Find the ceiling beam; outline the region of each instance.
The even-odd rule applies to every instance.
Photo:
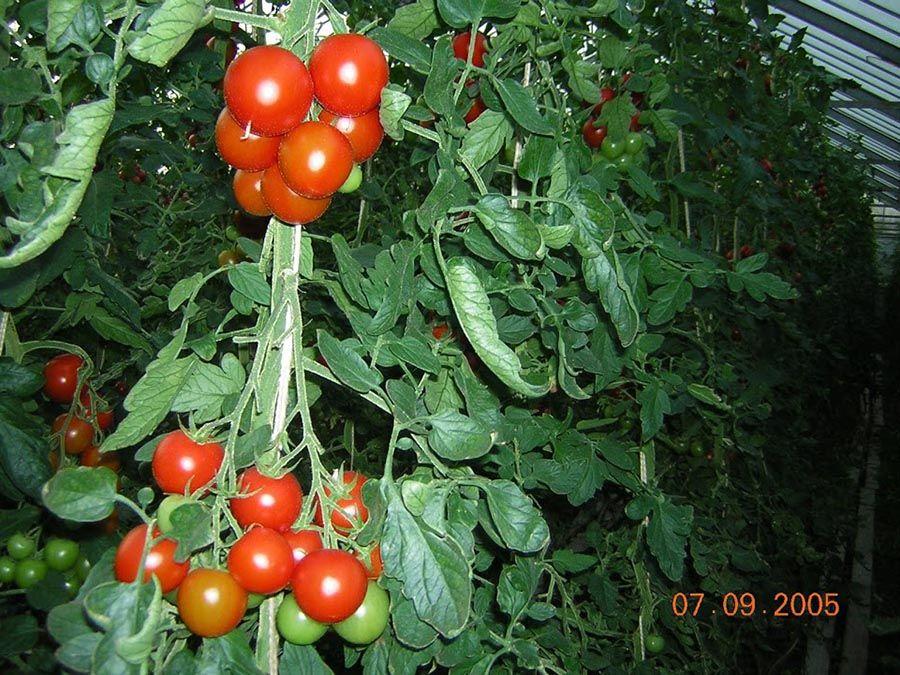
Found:
[[[770,4],[786,13],[834,36],[852,43],[891,64],[900,65],[900,48],[893,45],[877,37],[812,7],[798,0],[772,0]]]
[[[864,147],[862,148],[854,147],[849,139],[843,135],[837,130],[832,128],[827,130],[829,137],[843,147],[853,153],[862,155],[868,159],[871,164],[889,167],[900,167],[900,160],[888,158],[870,149]]]
[[[860,134],[865,137],[873,140],[888,148],[895,153],[900,153],[900,143],[873,127],[865,123],[836,111],[832,111],[830,117]]]

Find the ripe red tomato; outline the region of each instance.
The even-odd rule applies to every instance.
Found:
[[[302,196],[293,191],[285,184],[279,168],[275,165],[264,172],[262,183],[263,196],[266,202],[271,208],[274,215],[282,222],[292,225],[302,225],[313,221],[320,217],[327,209],[331,202],[331,198],[317,199],[310,199]]]
[[[337,116],[326,110],[322,110],[318,118],[321,122],[332,125],[342,133],[350,143],[353,154],[353,161],[362,162],[373,156],[380,146],[385,132],[380,122],[379,111],[374,110],[358,117]]]
[[[591,148],[596,149],[600,147],[608,132],[607,125],[595,126],[596,118],[590,117],[585,123],[582,128],[582,133],[585,143]]]
[[[349,486],[344,495],[338,495],[334,500],[335,505],[331,512],[330,521],[336,531],[345,533],[367,521],[369,513],[362,499],[361,489],[367,480],[366,476],[353,471],[345,471],[342,477],[342,481],[345,486]],[[321,504],[317,502],[316,507],[315,520],[321,527],[324,523]],[[325,496],[331,496],[331,490],[325,486]]]
[[[218,569],[193,569],[183,581],[178,591],[177,604],[179,615],[190,631],[201,637],[215,637],[223,635],[237,627],[246,612],[248,598],[246,592],[229,573]]]
[[[463,118],[467,125],[471,125],[487,108],[480,96],[475,98],[470,108]]]
[[[316,98],[324,108],[340,116],[359,116],[379,106],[382,91],[388,82],[388,65],[380,46],[369,38],[356,34],[340,34],[330,36],[321,42],[314,50],[309,62],[309,69],[314,85]]]
[[[86,387],[82,389],[80,396],[80,401],[88,418],[94,417],[94,399],[89,389]],[[107,409],[96,412],[96,418],[98,427],[103,431],[111,427],[114,421],[114,415],[112,410]]]
[[[592,113],[593,116],[599,116],[605,103],[614,99],[616,96],[615,90],[609,87],[603,87],[600,91],[600,100],[594,107]]]
[[[82,452],[93,442],[94,431],[93,427],[86,421],[77,417],[72,416],[65,430],[64,445],[65,452],[68,454],[77,454]],[[61,432],[66,423],[67,415],[64,413],[55,418],[51,428],[53,434],[57,434]]]
[[[148,581],[151,574],[157,577],[163,593],[167,593],[179,586],[189,569],[189,561],[179,563],[174,560],[177,543],[170,539],[162,539],[153,545],[146,557],[143,580]],[[123,539],[116,552],[114,565],[117,581],[128,583],[136,579],[147,532],[147,524],[142,524],[131,530]],[[159,530],[154,530],[154,537],[159,537]]]
[[[323,543],[320,534],[313,530],[302,530],[298,531],[289,531],[284,533],[284,538],[292,549],[293,560],[295,565],[309,553],[323,548]]]
[[[280,137],[259,136],[251,132],[245,136],[245,130],[236,123],[226,108],[220,112],[215,128],[215,137],[217,148],[223,160],[235,168],[247,171],[259,171],[267,168],[277,162],[277,154],[280,141]]]
[[[248,531],[233,544],[228,556],[228,570],[239,585],[249,592],[264,594],[274,593],[285,587],[289,581],[295,565],[292,548],[281,534],[272,529],[264,527],[254,527]]]
[[[449,326],[445,323],[435,325],[432,329],[432,334],[435,340],[440,340],[442,339],[451,332]]]
[[[465,61],[468,59],[468,52],[470,45],[471,32],[456,34],[452,42],[452,46],[454,55],[457,59]],[[483,67],[487,51],[486,38],[484,34],[480,32],[476,32],[475,41],[472,58],[472,65],[478,67]]]
[[[232,62],[226,71],[224,79],[224,93],[227,107],[239,127],[244,128],[249,122],[254,133],[264,136],[278,136],[286,133],[301,123],[308,113],[312,101],[313,85],[307,68],[297,56],[282,47],[274,46],[258,46],[245,51]]]
[[[264,171],[248,172],[236,170],[233,180],[233,189],[235,198],[241,208],[248,213],[255,216],[264,216],[271,215],[272,211],[263,197],[261,183]]]
[[[752,256],[755,252],[755,250],[752,246],[748,245],[744,245],[739,249],[739,254],[742,259]]]
[[[106,467],[117,473],[121,468],[121,462],[118,453],[115,451],[104,453],[100,453],[98,448],[92,445],[80,454],[79,461],[82,466],[93,467]]]
[[[366,565],[369,579],[377,580],[381,575],[383,571],[383,562],[381,552],[380,545],[376,544],[372,549],[369,556],[369,563]]]
[[[640,113],[635,113],[631,118],[629,128],[630,132],[636,132],[641,129],[641,125],[639,121]]]
[[[188,488],[193,492],[214,480],[224,458],[224,450],[220,444],[213,442],[200,444],[192,440],[180,429],[166,435],[157,446],[152,459],[152,472],[155,480],[164,493],[183,494]]]
[[[335,128],[323,122],[313,121],[303,123],[284,137],[279,148],[278,164],[284,181],[291,190],[310,199],[321,199],[330,196],[342,186],[351,172],[353,164],[353,149],[345,136]]]
[[[61,354],[50,359],[45,366],[43,372],[45,381],[44,386],[44,393],[53,401],[64,404],[71,403],[75,395],[75,391],[77,386],[78,370],[83,364],[83,358],[75,354]]]
[[[242,493],[253,493],[248,496],[234,497],[230,502],[230,508],[240,526],[244,528],[257,524],[282,532],[290,528],[300,513],[303,495],[299,483],[293,474],[288,473],[278,479],[263,475],[255,468],[249,468],[239,477],[239,488]]]
[[[335,623],[343,620],[352,615],[362,603],[366,593],[368,581],[366,569],[359,559],[347,552],[336,549],[325,549],[309,553],[297,565],[293,573],[291,583],[294,596],[300,609],[309,617],[322,623]]]

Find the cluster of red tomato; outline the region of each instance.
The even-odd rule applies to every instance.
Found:
[[[473,52],[471,64],[476,67],[483,68],[487,51],[487,40],[485,35],[479,31],[475,33],[475,42],[472,48]],[[467,62],[470,46],[471,32],[456,34],[452,42],[453,53],[455,58]],[[481,97],[476,93],[472,98],[472,103],[464,118],[467,125],[475,121],[487,108]],[[470,86],[474,84],[474,80],[469,80],[466,84]]]
[[[106,431],[112,426],[114,419],[112,410],[99,408],[106,404],[93,394],[88,383],[84,383],[81,388],[77,408],[61,414],[54,419],[51,427],[53,435],[58,435],[59,441],[55,449],[50,451],[49,460],[54,470],[58,469],[61,455],[59,447],[68,455],[78,455],[80,465],[92,467],[105,466],[116,472],[120,469],[120,460],[116,452],[101,454],[95,444],[97,431]],[[66,353],[49,359],[44,368],[44,393],[54,402],[70,406],[75,398],[78,385],[78,372],[84,362],[81,356]]]
[[[755,248],[748,244],[746,244],[741,246],[738,250],[739,259],[747,258],[755,254]],[[735,252],[733,248],[729,248],[725,253],[726,260],[733,261]]]
[[[388,64],[380,47],[372,39],[352,33],[327,37],[313,50],[308,67],[294,54],[279,46],[258,46],[245,51],[228,66],[224,79],[225,109],[220,113],[215,130],[216,145],[223,159],[237,169],[233,182],[234,196],[243,210],[255,216],[274,215],[283,222],[296,225],[312,222],[326,211],[335,192],[353,193],[363,180],[359,163],[371,157],[380,146],[384,134],[379,115],[381,94],[388,81]],[[316,120],[306,121],[314,96],[322,109]]]
[[[159,487],[168,495],[157,508],[157,526],[153,533],[154,540],[145,561],[144,580],[156,575],[164,594],[177,590],[176,602],[180,616],[188,628],[197,635],[209,637],[225,634],[236,627],[249,607],[257,606],[264,596],[277,593],[289,586],[293,592],[284,596],[277,617],[277,626],[285,639],[298,644],[311,644],[324,634],[330,624],[345,640],[362,645],[379,637],[387,623],[389,601],[386,592],[374,583],[383,570],[379,546],[371,548],[367,567],[358,556],[341,549],[325,547],[317,529],[292,529],[302,509],[303,493],[300,484],[291,472],[275,478],[250,467],[238,477],[239,495],[230,500],[231,517],[245,532],[230,546],[226,570],[203,568],[190,569],[190,561],[176,562],[176,541],[164,537],[173,529],[173,512],[192,498],[184,495],[193,492],[199,499],[213,483],[225,457],[223,447],[216,442],[197,443],[180,430],[167,434],[158,444],[152,460],[152,473]],[[350,470],[342,475],[346,493],[335,497],[330,520],[333,530],[345,536],[369,518],[360,492],[367,478]],[[115,562],[116,578],[123,582],[135,581],[149,526],[141,525],[129,532],[118,547]],[[321,503],[316,506],[315,521],[321,528],[324,524]]]
[[[639,113],[633,115],[630,122],[630,132],[623,138],[614,138],[608,135],[608,127],[604,125],[598,125],[598,119],[605,104],[615,99],[617,95],[614,89],[610,87],[603,87],[600,92],[600,100],[593,108],[590,115],[582,127],[582,135],[585,142],[592,149],[599,149],[605,158],[621,167],[626,167],[634,162],[633,158],[641,152],[644,146],[644,139],[640,132]],[[643,103],[644,95],[638,92],[631,92],[632,103],[639,109]],[[623,87],[628,80],[630,75],[626,73],[622,80]]]

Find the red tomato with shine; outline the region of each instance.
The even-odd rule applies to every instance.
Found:
[[[325,549],[309,553],[297,565],[293,573],[291,583],[294,596],[300,609],[309,617],[321,623],[336,623],[349,617],[358,609],[366,595],[368,580],[366,568],[353,554],[337,549]]]
[[[289,581],[295,565],[292,548],[281,534],[272,529],[264,527],[253,527],[234,543],[228,555],[228,570],[237,583],[247,591],[262,594],[274,593],[285,587]]]
[[[259,171],[267,168],[277,162],[277,154],[280,141],[280,137],[259,136],[251,132],[245,134],[245,129],[237,124],[226,108],[221,111],[215,126],[215,137],[217,148],[223,160],[235,168],[247,171]]]
[[[195,569],[190,572],[179,587],[177,598],[177,605],[180,617],[191,632],[202,637],[215,637],[223,635],[237,627],[246,612],[247,604],[247,593],[227,571],[209,569]]]
[[[302,504],[302,490],[296,478],[290,472],[279,478],[273,478],[262,474],[255,468],[248,468],[239,478],[240,492],[248,495],[231,498],[230,508],[240,526],[244,528],[257,524],[282,532],[290,528],[299,515]]]
[[[284,181],[291,190],[310,199],[321,199],[330,196],[342,186],[351,172],[353,164],[353,151],[349,141],[340,131],[326,123],[317,121],[310,121],[302,124],[283,138],[279,150],[278,162]]]
[[[600,147],[603,141],[607,137],[608,130],[606,125],[595,126],[596,118],[590,117],[585,123],[582,128],[582,135],[585,142],[591,148],[596,149]]]
[[[146,557],[143,580],[148,581],[152,573],[160,583],[162,592],[167,593],[178,587],[188,572],[189,565],[187,561],[179,563],[174,560],[177,543],[170,539],[162,539],[152,546]],[[147,532],[147,524],[136,526],[127,534],[117,548],[114,565],[116,578],[119,582],[130,583],[136,579]],[[160,531],[154,530],[154,536],[158,537]]]
[[[332,525],[336,531],[345,533],[367,521],[369,513],[362,499],[362,488],[367,480],[366,476],[353,471],[345,471],[342,477],[342,481],[345,487],[346,494],[336,496],[330,518]],[[321,504],[317,503],[315,517],[316,523],[322,526],[324,522]],[[325,486],[325,496],[331,496],[331,490]]]
[[[224,78],[224,92],[227,108],[240,128],[244,128],[249,122],[254,133],[263,136],[278,136],[286,133],[301,123],[308,113],[312,101],[313,87],[309,72],[303,62],[290,51],[278,46],[259,46],[246,50],[229,65]]]
[[[213,481],[224,459],[224,450],[220,444],[213,442],[200,444],[192,440],[180,429],[166,435],[157,446],[152,459],[152,472],[155,480],[163,492],[171,494],[183,494],[188,488],[193,492]]]
[[[314,50],[309,62],[309,69],[314,85],[316,98],[324,108],[340,116],[359,116],[379,106],[382,91],[388,82],[388,65],[380,46],[369,38],[356,34],[340,34],[330,36],[321,42]]]
[[[43,369],[44,379],[44,393],[55,402],[64,404],[71,403],[75,395],[78,377],[78,370],[84,363],[82,357],[75,354],[61,354],[50,359]]]
[[[322,110],[318,118],[321,122],[331,125],[341,132],[347,139],[351,146],[353,154],[353,161],[362,162],[373,156],[380,146],[385,132],[380,122],[379,110],[374,110],[358,117],[337,116],[326,110]]]
[[[236,170],[233,180],[233,189],[235,198],[240,207],[249,214],[256,216],[264,216],[271,215],[271,210],[263,197],[261,181],[264,173],[263,171],[249,172]]]
[[[327,209],[331,202],[331,197],[320,199],[310,199],[302,196],[291,190],[285,183],[277,165],[265,170],[262,182],[262,188],[264,200],[270,207],[274,215],[281,221],[290,225],[302,225],[313,221],[320,217]]]
[[[469,31],[455,36],[452,42],[452,48],[455,57],[460,60],[467,61],[471,34]],[[472,58],[472,65],[478,67],[483,67],[487,51],[486,38],[484,34],[480,32],[476,32]]]
[[[51,427],[53,434],[58,434],[65,428],[63,444],[66,454],[77,454],[82,452],[93,442],[94,430],[91,424],[80,418],[73,416],[69,419],[68,427],[66,424],[67,415],[65,413],[58,416],[54,421]]]
[[[292,553],[294,564],[299,563],[307,554],[317,550],[323,550],[323,543],[320,534],[313,530],[302,530],[298,531],[289,531],[284,533],[284,538],[292,549]]]

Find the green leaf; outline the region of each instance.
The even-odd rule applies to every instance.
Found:
[[[180,561],[187,560],[192,553],[213,543],[214,535],[209,511],[202,503],[192,501],[179,504],[171,513],[172,529],[166,533],[166,537],[178,541],[178,547],[175,554],[175,560]],[[191,486],[192,490],[201,486]]]
[[[588,289],[598,293],[602,305],[612,320],[622,345],[626,347],[632,343],[637,335],[639,327],[639,316],[632,292],[620,263],[615,249],[603,250],[598,246],[593,246],[589,257],[583,257],[582,269]]]
[[[89,318],[90,325],[102,338],[130,347],[142,350],[151,355],[154,350],[148,341],[122,320],[98,308]]]
[[[381,45],[390,56],[408,65],[419,73],[428,74],[431,68],[432,57],[429,48],[418,38],[413,37],[396,30],[390,23],[387,27],[378,27],[369,32],[369,36]]]
[[[204,276],[202,273],[198,272],[191,276],[181,279],[171,288],[168,298],[168,307],[170,312],[174,312],[180,305],[186,301],[199,289],[203,282]]]
[[[441,536],[422,524],[407,511],[395,489],[385,495],[387,510],[381,546],[386,574],[402,583],[403,593],[414,605],[418,617],[446,637],[452,637],[462,632],[468,622],[472,590],[469,567],[458,543],[449,536]]]
[[[485,110],[471,125],[463,140],[460,155],[471,163],[475,168],[479,168],[490,160],[498,156],[504,146],[512,136],[513,129],[503,113],[490,110]]]
[[[428,436],[428,443],[438,455],[446,459],[454,461],[461,461],[478,458],[486,454],[493,445],[493,439],[490,430],[474,418],[468,417],[452,410],[447,410],[430,418],[431,430]]]
[[[314,646],[310,645],[296,645],[285,641],[279,664],[278,672],[282,675],[294,675],[302,673],[304,675],[333,675],[333,672],[323,660]]]
[[[655,325],[662,324],[672,320],[677,314],[683,311],[691,300],[693,287],[687,280],[686,275],[682,275],[675,280],[656,289],[650,296],[651,305],[647,318],[648,323]]]
[[[0,105],[19,105],[29,102],[41,94],[41,78],[36,70],[22,68],[7,68],[0,71]]]
[[[46,36],[47,44],[52,51],[57,51],[66,45],[60,47],[57,43],[69,27],[73,24],[75,16],[83,4],[83,0],[50,0],[47,4],[47,31]],[[4,88],[0,86],[0,91]]]
[[[369,307],[365,294],[362,289],[363,275],[363,266],[352,256],[349,246],[343,236],[339,234],[334,234],[331,241],[333,250],[338,267],[341,283],[347,293],[353,301],[365,308]]]
[[[0,541],[4,541],[11,535],[17,532],[23,531],[27,531],[37,524],[42,511],[31,505],[23,503],[14,509],[8,509],[0,510]]]
[[[103,100],[73,107],[66,116],[65,129],[56,139],[60,147],[52,164],[41,170],[48,175],[69,179],[60,183],[47,181],[47,201],[35,219],[27,222],[6,218],[7,227],[23,234],[18,242],[0,258],[0,269],[15,267],[40,255],[62,236],[77,211],[89,184],[99,148],[112,119],[114,107],[111,99]]]
[[[196,30],[205,22],[206,5],[203,0],[164,0],[162,4],[150,17],[146,32],[128,45],[128,53],[138,60],[150,63],[159,67],[165,66],[188,42]]]
[[[41,489],[44,482],[50,477],[52,472],[49,464],[46,439],[37,435],[23,423],[24,412],[17,401],[9,399],[0,402],[0,468],[17,489],[36,502],[41,499]]]
[[[520,2],[516,0],[438,0],[437,5],[441,16],[447,24],[455,28],[467,28],[473,24],[478,24],[484,18],[503,18],[508,19],[514,17],[519,10]]]
[[[21,399],[34,395],[43,385],[43,376],[40,372],[33,370],[15,362],[12,358],[5,356],[0,358],[0,394],[11,395]]]
[[[507,110],[516,122],[525,129],[537,134],[548,135],[553,134],[553,127],[539,112],[536,104],[535,97],[520,83],[511,79],[495,80],[496,88]]]
[[[455,106],[451,93],[456,74],[459,69],[459,63],[454,59],[449,37],[443,36],[437,40],[434,48],[430,67],[423,91],[424,101],[431,109],[440,115],[445,116],[452,114]]]
[[[401,125],[401,121],[412,100],[410,96],[404,92],[386,86],[382,91],[381,102],[379,109],[380,120],[386,134],[394,140],[402,140],[404,133]]]
[[[36,618],[29,614],[18,614],[0,619],[0,634],[3,638],[0,642],[0,657],[7,658],[30,650],[37,642],[40,632]]]
[[[228,280],[234,289],[254,302],[261,305],[269,305],[271,294],[270,286],[257,263],[243,262],[229,268],[228,273]]]
[[[380,305],[367,330],[370,335],[382,335],[394,327],[404,306],[411,298],[414,285],[415,261],[418,255],[419,247],[405,242],[399,242],[393,245],[390,252],[394,260],[394,267],[387,279],[387,286],[384,293],[384,300]]]
[[[420,340],[411,336],[407,336],[398,340],[394,340],[388,343],[388,351],[399,360],[412,365],[430,373],[437,374],[441,368],[440,359],[428,348],[427,344]]]
[[[524,212],[511,208],[505,196],[496,193],[483,196],[472,210],[487,230],[500,245],[514,256],[526,260],[542,258],[545,252],[540,230]]]
[[[416,40],[422,41],[439,28],[439,23],[434,0],[418,0],[410,4],[398,7],[394,15],[388,23],[386,27]]]
[[[526,553],[536,552],[548,544],[550,535],[547,523],[530,498],[513,482],[506,480],[479,480],[478,485],[484,491],[491,519],[504,544],[511,549]]]
[[[129,393],[125,401],[125,407],[129,413],[112,434],[105,439],[101,449],[106,452],[134,445],[150,434],[163,420],[169,412],[181,389],[191,377],[200,361],[193,355],[180,359],[173,359],[166,353],[160,351],[160,356],[148,366],[144,375],[135,385]]]
[[[690,383],[687,388],[688,393],[701,402],[711,405],[722,410],[730,410],[731,408],[723,399],[719,394],[714,391],[711,387],[697,383]]]
[[[653,380],[638,393],[637,399],[641,406],[642,435],[646,439],[651,438],[659,431],[663,424],[664,416],[672,411],[669,397],[659,380]]]
[[[242,390],[246,377],[245,371],[235,355],[230,353],[223,355],[221,368],[210,363],[198,362],[195,366],[189,379],[183,384],[171,406],[171,410],[175,412],[202,411],[195,421],[201,422],[220,417],[223,411],[223,405],[230,397],[238,395]]]
[[[382,379],[380,372],[369,367],[357,353],[325,331],[319,330],[317,334],[317,343],[320,351],[334,373],[340,381],[357,391],[365,393],[375,388],[381,383]]]
[[[555,139],[538,136],[530,136],[525,144],[517,171],[522,178],[533,182],[551,175],[556,149]]]
[[[113,471],[105,467],[96,468],[78,467],[62,469],[51,478],[45,485],[42,492],[44,505],[59,518],[79,522],[96,522],[110,515],[114,509],[117,490],[117,477]]]
[[[102,638],[102,633],[90,632],[75,637],[65,642],[56,652],[56,657],[62,665],[76,672],[86,673],[90,671],[94,653]]]
[[[600,563],[596,556],[577,553],[567,549],[560,549],[553,552],[553,565],[560,573],[567,574],[576,574],[590,569]]]
[[[654,508],[646,532],[648,545],[652,553],[657,560],[661,569],[670,580],[679,581],[683,576],[686,541],[691,532],[693,520],[693,509],[689,506],[678,506],[665,499],[659,499]]]
[[[58,643],[63,644],[72,639],[85,634],[91,633],[92,629],[86,621],[81,603],[76,600],[55,606],[47,615],[47,630]]]
[[[468,261],[463,258],[453,258],[446,262],[446,282],[457,318],[467,338],[478,356],[498,378],[514,390],[526,396],[538,397],[543,395],[549,390],[550,384],[539,386],[526,381],[522,378],[522,365],[517,354],[500,340],[496,321],[486,291]]]

